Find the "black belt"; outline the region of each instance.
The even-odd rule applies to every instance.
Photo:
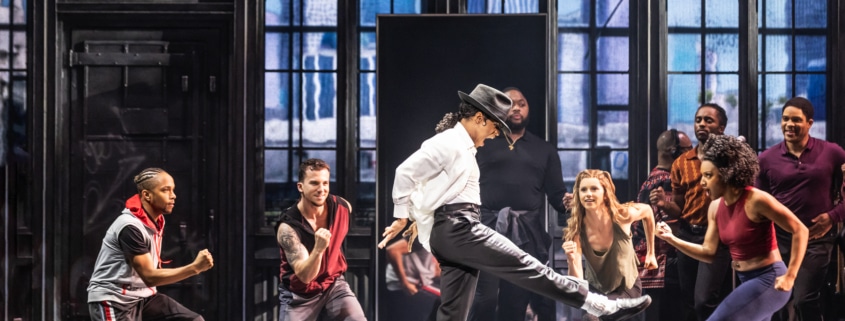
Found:
[[[452,204],[447,204],[440,207],[435,210],[435,213],[453,212],[465,210],[470,210],[476,212],[474,213],[479,213],[479,205],[471,203],[454,203]]]
[[[698,225],[690,224],[684,220],[682,219],[678,221],[680,221],[680,225],[681,229],[687,230],[687,231],[692,233],[701,235],[706,234],[707,229],[707,225]]]

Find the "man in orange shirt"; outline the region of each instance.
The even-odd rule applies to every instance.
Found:
[[[700,106],[695,115],[694,129],[698,144],[695,148],[682,154],[673,162],[671,170],[672,202],[665,201],[663,188],[658,188],[650,193],[650,203],[661,209],[671,218],[679,219],[680,230],[677,234],[679,238],[693,243],[702,244],[707,228],[707,212],[710,199],[700,184],[702,175],[700,171],[701,161],[698,155],[700,147],[706,142],[710,134],[723,135],[727,122],[726,111],[720,105],[708,103]],[[686,305],[686,314],[679,320],[706,320],[713,312],[722,300],[731,290],[730,255],[726,247],[721,244],[712,263],[704,263],[679,252],[677,262],[679,282],[681,290],[686,296],[683,300]]]

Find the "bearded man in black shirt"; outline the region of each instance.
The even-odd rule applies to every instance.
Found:
[[[481,222],[507,237],[522,249],[542,262],[548,262],[551,239],[545,228],[545,194],[555,209],[561,212],[566,211],[562,200],[567,191],[562,179],[561,162],[556,147],[526,130],[529,120],[529,104],[519,89],[511,87],[503,90],[514,101],[506,121],[511,130],[509,139],[501,135],[487,142],[477,151],[476,158],[480,170],[481,208]],[[526,308],[529,304],[540,321],[555,320],[555,305],[554,301],[497,278],[489,273],[480,272],[474,300],[469,320],[492,320],[505,321],[525,319]]]

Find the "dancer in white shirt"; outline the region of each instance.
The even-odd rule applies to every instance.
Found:
[[[601,295],[589,292],[586,280],[560,275],[520,249],[505,237],[479,222],[480,191],[479,184],[479,169],[475,159],[476,148],[484,145],[484,140],[499,135],[499,128],[507,135],[510,131],[504,120],[512,103],[508,95],[480,83],[469,95],[458,91],[461,101],[458,112],[447,114],[437,127],[446,129],[428,140],[397,168],[393,189],[394,215],[397,219],[383,233],[385,239],[379,244],[380,248],[404,229],[409,218],[415,221],[409,230],[418,231],[420,242],[439,260],[441,267],[441,305],[436,316],[438,320],[465,320],[474,295],[478,272],[482,270],[514,284],[572,306],[579,307],[605,320],[624,320],[644,310],[652,302],[649,296],[632,299],[610,300]]]

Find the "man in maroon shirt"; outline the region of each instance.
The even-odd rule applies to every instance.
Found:
[[[300,164],[297,187],[301,194],[300,200],[281,215],[277,224],[277,240],[281,250],[280,283],[280,302],[279,321],[292,320],[324,320],[365,321],[366,317],[357,299],[342,275],[347,269],[346,259],[342,251],[343,241],[348,231],[351,207],[345,199],[329,193],[330,175],[330,167],[321,159],[308,159]]]
[[[833,205],[842,182],[841,166],[845,161],[845,152],[839,145],[810,137],[809,132],[813,122],[814,109],[810,101],[801,97],[795,97],[786,102],[782,110],[781,128],[785,140],[769,148],[760,155],[759,160],[761,170],[756,182],[756,187],[769,193],[791,210],[809,228],[809,241],[804,259],[795,282],[791,302],[774,316],[773,320],[788,320],[788,311],[791,307],[797,320],[823,320],[824,286],[834,244],[832,225],[845,219],[845,204]],[[791,238],[789,233],[776,228],[778,246],[784,261],[788,261],[790,257]]]

